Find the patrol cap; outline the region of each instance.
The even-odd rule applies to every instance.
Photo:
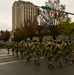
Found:
[[[33,43],[36,45],[38,45],[38,42]]]
[[[46,43],[49,45],[52,43],[50,42]]]
[[[33,42],[37,42],[37,40],[33,40]]]

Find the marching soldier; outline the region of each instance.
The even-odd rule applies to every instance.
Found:
[[[12,43],[12,53],[14,57],[15,46],[15,43]]]
[[[19,48],[19,44],[20,43],[16,42],[15,47],[15,51],[17,58],[18,56]]]
[[[26,50],[25,56],[26,54],[27,61],[29,61],[31,57],[31,47],[29,46],[29,42],[27,42],[25,46],[25,52]]]
[[[24,44],[22,42],[20,45],[20,53],[22,60],[24,56]]]
[[[46,43],[42,42],[40,44],[39,42],[40,52],[41,50],[41,55],[44,56],[45,48],[45,44]]]
[[[62,49],[63,45],[62,47],[62,42],[61,41],[57,41],[56,43],[55,52],[55,61],[56,59],[59,63],[58,67],[59,66],[61,69],[62,65],[62,59],[61,61],[62,57],[62,53],[63,53]]]
[[[67,51],[68,49],[67,54],[67,62],[68,60],[71,65],[73,62],[73,56],[74,58],[73,53],[73,45],[72,41],[69,40],[67,43],[68,43],[67,46],[68,46],[67,49],[68,47]]]
[[[39,42],[35,42],[34,47],[33,45],[32,50],[34,58],[34,63],[38,65],[39,65],[39,58],[41,55],[40,49],[38,43]]]
[[[10,54],[10,50],[11,44],[10,42],[7,42],[6,48],[7,47],[8,54]]]
[[[54,65],[51,60],[52,60],[53,55],[52,52],[51,46],[51,42],[50,41],[47,45],[45,52],[45,55],[48,63],[48,67],[52,69],[54,68]]]

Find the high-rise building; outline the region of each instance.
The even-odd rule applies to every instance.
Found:
[[[16,30],[14,29],[19,28],[26,26],[27,25],[29,25],[29,23],[33,23],[34,21],[37,17],[37,6],[30,2],[23,1],[19,0],[20,1],[16,1],[13,3],[12,10],[12,30]]]

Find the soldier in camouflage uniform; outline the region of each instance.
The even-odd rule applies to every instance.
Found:
[[[71,61],[70,60],[71,50],[71,46],[68,40],[64,41],[63,47],[64,45],[63,55],[65,62]]]
[[[41,54],[38,42],[35,42],[35,43],[32,48],[32,50],[34,58],[34,63],[38,65],[39,65],[39,58],[41,55]]]
[[[10,53],[11,43],[9,42],[6,43],[6,47],[7,49],[9,55]]]
[[[69,63],[72,64],[73,62],[73,50],[72,52],[73,48],[73,44],[71,40],[68,40],[67,43],[67,51],[68,49],[67,54],[67,58],[66,58]]]
[[[31,57],[31,47],[28,45],[31,43],[27,42],[25,46],[25,52],[26,50],[25,56],[26,54],[27,61],[29,61]]]
[[[25,52],[24,45],[23,43],[20,43],[19,47],[20,45],[20,53],[22,60],[24,56],[24,50]]]
[[[41,56],[45,55],[44,54],[45,48],[45,44],[46,43],[43,42],[39,43],[40,50],[41,52]]]
[[[15,43],[12,43],[12,53],[14,57],[15,50],[16,46],[15,48]]]
[[[63,52],[62,47],[63,49],[62,45],[62,42],[60,41],[56,41],[56,45],[54,53],[55,55],[55,60],[59,62],[58,68],[59,66],[61,69],[62,65],[62,59],[61,61]]]
[[[19,45],[19,44],[20,43],[16,42],[15,47],[15,53],[18,58],[19,48],[20,50]]]
[[[46,47],[45,53],[44,53],[46,57],[48,63],[48,67],[52,69],[54,68],[54,64],[52,62],[52,58],[53,56],[51,46],[51,42],[49,42]]]
[[[72,64],[74,61],[74,42],[72,40],[72,49],[71,58]]]

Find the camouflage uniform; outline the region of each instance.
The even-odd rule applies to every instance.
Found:
[[[11,43],[9,42],[7,42],[6,46],[8,53],[9,55],[10,53]]]
[[[18,41],[15,45],[15,53],[18,58],[19,48],[20,50],[19,45],[19,44]]]
[[[45,51],[45,55],[48,63],[48,67],[52,69],[53,69],[54,65],[51,60],[53,56],[51,47],[51,43],[48,43]]]
[[[29,42],[27,42],[25,46],[26,53],[25,54],[28,61],[30,60],[31,56],[31,47],[29,46]]]
[[[41,51],[41,55],[44,56],[45,48],[45,43],[43,42],[41,43],[39,43],[40,51]]]
[[[12,53],[14,57],[15,47],[15,43],[12,43]]]
[[[55,60],[59,62],[59,65],[57,66],[62,67],[62,59],[61,61],[63,52],[62,48],[62,44],[61,41],[57,41],[55,49],[55,54],[54,52],[55,56]]]
[[[69,50],[68,59],[70,63],[71,64],[72,64],[74,60],[73,49],[73,42],[69,40],[68,42],[68,46]]]
[[[68,41],[68,40],[64,42],[64,53],[63,51],[65,62],[71,61],[70,60],[71,56],[70,58],[71,54],[71,46],[69,42]]]
[[[20,43],[19,47],[20,45],[20,55],[23,60],[24,54],[24,47],[23,43]]]
[[[38,43],[35,43],[32,48],[32,50],[34,58],[34,63],[39,65],[39,58],[41,55],[40,49]]]

